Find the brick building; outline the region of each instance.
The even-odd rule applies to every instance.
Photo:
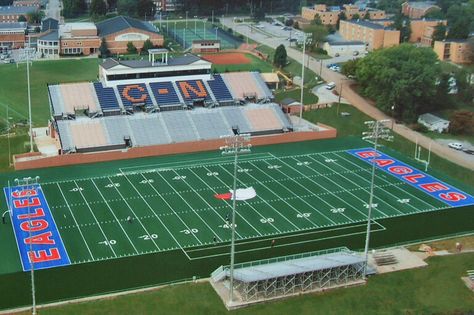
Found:
[[[350,41],[363,41],[367,46],[367,50],[370,50],[395,46],[399,45],[400,39],[400,31],[389,28],[382,25],[364,20],[351,20],[345,21],[341,20],[339,32],[344,39]]]
[[[442,41],[435,41],[433,49],[436,54],[437,54],[439,59],[443,61],[445,60],[450,61],[454,63],[460,64],[464,64],[471,63],[472,57],[473,52],[467,40],[446,40]]]
[[[163,36],[159,34],[157,29],[152,24],[128,17],[119,16],[97,23],[98,36],[105,39],[108,48],[112,54],[121,53],[127,53],[127,43],[132,42],[139,51],[143,46],[144,42],[148,39],[152,42],[154,46],[163,46],[164,41]]]
[[[418,19],[423,17],[427,14],[429,13],[441,9],[435,3],[435,2],[430,1],[427,1],[423,2],[404,2],[402,5],[402,14],[411,18],[412,19]]]
[[[15,49],[19,48],[23,48],[25,43],[25,36],[27,25],[25,22],[16,22],[14,23],[0,23],[0,52],[7,50]]]
[[[153,0],[154,3],[156,7],[157,11],[166,12],[173,12],[179,10],[183,5],[183,1],[181,0]]]
[[[12,6],[19,7],[35,7],[40,10],[41,4],[39,0],[14,0],[12,4]]]
[[[409,41],[415,43],[420,43],[427,46],[431,46],[432,42],[432,37],[435,29],[438,24],[447,25],[447,20],[433,19],[413,19],[410,21],[411,31]]]
[[[27,17],[28,13],[33,12],[38,10],[38,8],[37,7],[25,6],[0,6],[0,23],[12,23],[17,22],[21,15],[22,16]]]
[[[68,23],[59,26],[60,48],[60,55],[89,55],[98,52],[101,43],[98,35],[97,34],[97,26],[93,23],[76,23]]]
[[[328,6],[324,4],[317,4],[311,7],[303,7],[301,15],[303,19],[310,21],[314,20],[317,16],[320,18],[323,25],[337,25],[339,18],[339,16],[343,11],[349,21],[351,19],[354,17],[363,18],[368,14],[370,19],[384,19],[386,16],[385,11],[369,8],[362,8],[357,5],[347,4],[343,5],[342,9],[338,6]]]

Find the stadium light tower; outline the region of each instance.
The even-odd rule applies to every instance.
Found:
[[[305,68],[306,46],[306,42],[310,43],[311,42],[311,38],[307,38],[308,34],[307,33],[303,33],[303,45],[302,62],[301,85],[300,104],[301,102],[300,111],[300,116],[299,114],[300,121],[300,125],[302,121],[302,114],[304,105],[303,100],[304,102],[304,76]],[[291,40],[290,43],[291,45]]]
[[[32,298],[32,315],[36,315],[36,299],[34,271],[34,261],[30,261],[30,276],[31,280]],[[21,179],[14,179],[17,186],[21,186],[23,190],[28,190],[30,185],[38,184],[40,178],[37,176],[34,178],[30,177],[26,177]],[[29,236],[30,241],[32,237],[32,233],[31,229],[32,225],[31,221],[30,204],[30,194],[28,194],[28,214],[29,220],[28,222],[29,228],[28,230]],[[30,252],[33,253],[33,246],[31,241],[29,247]],[[12,193],[10,190],[10,194]]]
[[[250,134],[240,134],[238,127],[232,127],[234,135],[220,137],[225,140],[225,146],[220,147],[221,152],[222,150],[222,155],[234,155],[234,167],[233,182],[232,205],[231,240],[231,251],[230,255],[231,260],[230,265],[230,276],[229,299],[229,304],[233,303],[233,291],[234,273],[235,239],[235,224],[236,202],[237,179],[237,175],[238,155],[252,152],[251,151],[251,144],[249,143],[250,139]]]
[[[370,131],[363,132],[363,139],[373,142],[375,152],[377,149],[379,139],[388,141],[392,141],[393,137],[390,133],[390,129],[386,128],[385,124],[390,122],[390,120],[380,120],[376,121],[366,121],[365,123]],[[365,257],[364,276],[365,277],[367,276],[368,256],[368,252],[370,239],[371,223],[371,219],[373,204],[374,187],[375,173],[375,158],[373,158],[371,162],[372,162],[371,180],[367,219],[367,229],[365,245],[364,253]]]

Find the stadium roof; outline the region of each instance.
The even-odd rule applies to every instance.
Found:
[[[31,6],[17,6],[19,7],[11,6],[0,6],[0,15],[22,14],[26,14],[30,12],[38,10],[36,9],[38,8]]]
[[[150,24],[133,18],[122,16],[118,16],[113,18],[105,20],[96,24],[99,34],[101,37],[116,33],[124,30],[130,28],[134,28],[149,32],[157,33],[157,29],[156,29]]]
[[[234,274],[234,279],[244,282],[250,282],[259,281],[287,276],[308,272],[321,270],[343,266],[357,264],[365,262],[365,258],[358,254],[351,252],[339,252],[334,253],[297,259],[279,262],[259,265],[235,269]]]
[[[193,63],[197,61],[205,61],[197,56],[190,54],[189,55],[181,56],[168,59],[168,63],[164,64],[155,62],[154,66],[153,64],[147,60],[120,60],[109,58],[100,65],[105,69],[110,69],[118,65],[122,65],[131,68],[145,68],[155,66],[153,67],[160,66],[171,66],[188,65]]]

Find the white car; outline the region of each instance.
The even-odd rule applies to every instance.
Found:
[[[454,142],[453,143],[449,143],[448,145],[449,147],[457,150],[461,150],[463,147],[464,146],[460,143]]]
[[[336,85],[335,82],[330,82],[324,87],[328,90],[331,90],[335,88]]]

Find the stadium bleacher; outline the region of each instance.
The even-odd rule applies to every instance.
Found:
[[[186,103],[192,103],[193,101],[202,99],[208,101],[212,99],[204,84],[202,80],[184,80],[182,81],[176,81],[177,87]]]
[[[176,91],[173,85],[173,83],[168,81],[169,82],[152,82],[149,84],[159,107],[161,108],[169,106],[175,106],[181,103]]]
[[[95,82],[93,84],[99,101],[100,107],[103,112],[120,112],[120,107],[115,95],[113,88],[108,87],[104,88],[101,82]]]
[[[133,110],[134,106],[141,105],[145,105],[146,108],[153,108],[153,103],[149,94],[148,93],[146,85],[142,83],[137,84],[133,84],[119,85],[117,87],[123,104],[126,110]]]
[[[233,97],[222,78],[219,74],[214,74],[213,76],[213,80],[208,80],[207,82],[215,97],[218,102],[222,102],[224,103],[233,101]]]

